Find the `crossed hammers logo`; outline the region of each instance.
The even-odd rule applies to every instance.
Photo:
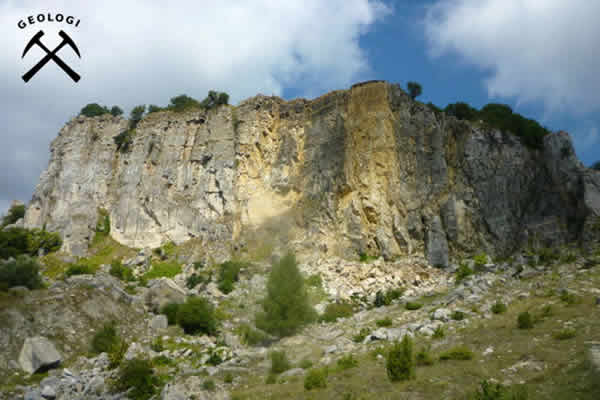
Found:
[[[69,45],[80,59],[81,57],[78,48],[74,42],[62,29],[59,34],[63,40],[54,50],[50,51],[40,40],[44,33],[41,29],[39,32],[35,34],[25,47],[22,57],[23,58],[33,45],[37,45],[47,53],[38,63],[22,76],[22,79],[27,82],[43,67],[51,60],[53,61],[62,69],[76,82],[80,81],[80,76],[74,71],[61,59],[56,55],[65,45]]]

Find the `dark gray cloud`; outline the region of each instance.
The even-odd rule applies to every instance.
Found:
[[[0,121],[2,128],[2,145],[0,149],[0,210],[5,209],[11,199],[29,200],[39,175],[47,165],[49,144],[63,125],[87,103],[117,104],[126,110],[137,104],[167,104],[169,97],[183,93],[202,99],[209,89],[228,91],[233,102],[259,93],[280,95],[284,88],[300,80],[313,82],[311,90],[319,92],[347,86],[368,72],[368,62],[358,43],[359,37],[390,11],[382,2],[371,0],[309,0],[216,2],[212,1],[178,1],[175,8],[172,3],[155,1],[120,1],[86,2],[66,1],[7,1],[0,3],[0,73]],[[82,58],[78,58],[66,48],[59,55],[83,77],[76,85],[57,66],[49,64],[26,85],[19,77],[45,54],[35,47],[22,61],[20,56],[27,41],[39,29],[45,30],[44,43],[52,50],[59,42],[58,32],[61,28],[74,38],[80,49]],[[57,23],[34,24],[22,30],[17,27],[18,21],[30,15],[48,12],[72,15],[81,20],[79,28]]]

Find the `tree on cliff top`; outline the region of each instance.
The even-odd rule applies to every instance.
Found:
[[[170,99],[170,103],[167,108],[176,112],[182,112],[190,108],[199,107],[200,103],[195,99],[189,96],[182,94],[183,95],[176,96]]]
[[[410,96],[414,101],[414,99],[422,94],[422,87],[419,83],[410,81],[412,82],[407,82],[407,88]]]
[[[228,104],[229,99],[229,95],[224,92],[219,92],[212,90],[210,90],[207,97],[201,102],[202,106],[208,109],[219,106],[220,105],[224,105]]]
[[[80,114],[81,115],[88,117],[93,117],[102,115],[110,113],[110,112],[107,107],[99,105],[98,103],[90,103],[85,106],[81,109]]]

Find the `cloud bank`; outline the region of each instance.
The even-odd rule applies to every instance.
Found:
[[[600,27],[596,19],[600,13],[600,2],[585,0],[439,0],[428,8],[423,23],[431,55],[437,57],[447,54],[459,55],[465,62],[479,66],[491,75],[484,82],[490,97],[514,97],[520,102],[542,102],[549,113],[566,112],[579,114],[600,111],[600,80],[597,75],[600,70],[600,55],[598,51]]]

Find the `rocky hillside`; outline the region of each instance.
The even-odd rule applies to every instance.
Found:
[[[123,282],[107,273],[108,265],[103,265],[95,275],[77,275],[55,280],[44,274],[49,288],[30,291],[20,286],[0,293],[0,389],[1,400],[72,400],[141,399],[164,400],[338,399],[349,400],[390,399],[515,399],[524,400],[597,399],[600,386],[600,247],[596,245],[593,253],[582,257],[576,249],[563,249],[562,254],[530,253],[502,261],[483,256],[464,260],[461,267],[433,268],[417,258],[388,263],[382,259],[350,262],[334,258],[300,266],[305,274],[310,300],[321,315],[318,322],[309,324],[295,334],[281,338],[267,338],[254,327],[254,316],[266,291],[265,286],[269,262],[247,264],[231,292],[223,294],[213,282],[191,285],[183,284],[197,267],[188,264],[174,279],[160,278],[149,281],[147,287],[132,281]],[[186,301],[199,294],[215,305],[219,322],[216,334],[187,334],[180,326],[169,324],[166,316],[152,313],[161,303]],[[390,381],[386,367],[392,345],[404,337],[412,337],[415,372],[414,378],[398,382]],[[392,281],[388,288],[401,289],[381,302],[357,296],[349,303],[337,294],[345,282],[351,285],[361,294],[383,290]],[[110,320],[115,320],[122,346],[104,353],[95,341]],[[152,369],[129,378],[129,388],[118,387],[126,365],[137,360],[148,360]],[[485,380],[521,397],[474,397]],[[156,263],[159,256],[144,252],[124,261],[134,271]],[[139,387],[147,387],[153,381],[157,389],[145,396],[135,391]],[[282,355],[279,362],[274,362],[274,351]],[[202,266],[199,271],[208,272],[213,266]]]
[[[592,237],[600,209],[600,173],[585,168],[576,158],[569,135],[563,132],[546,135],[541,151],[528,148],[513,135],[437,113],[410,98],[399,86],[378,81],[358,84],[348,90],[334,91],[311,101],[301,99],[289,101],[260,95],[233,106],[223,106],[207,111],[200,108],[180,113],[165,111],[149,114],[138,124],[129,151],[118,151],[114,139],[129,124],[119,116],[76,117],[67,124],[51,144],[51,159],[26,210],[25,225],[59,232],[64,239],[63,251],[80,257],[88,252],[101,213],[108,213],[111,238],[131,248],[156,247],[167,242],[191,242],[217,259],[225,259],[233,252],[257,253],[282,244],[306,255],[357,259],[360,253],[392,259],[404,255],[424,255],[431,265],[447,266],[452,256],[482,250],[499,255],[530,245],[550,246]]]

